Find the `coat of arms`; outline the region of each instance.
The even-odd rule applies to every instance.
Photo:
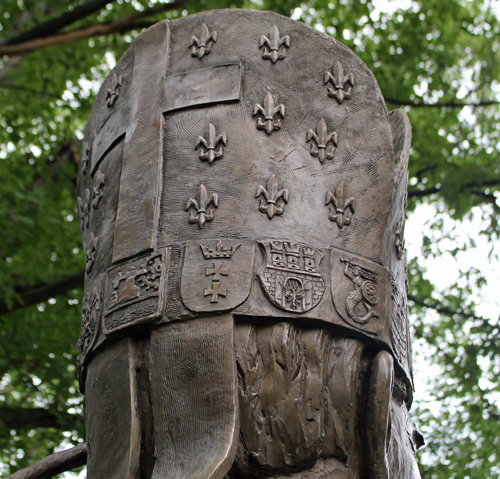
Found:
[[[266,253],[267,267],[258,275],[264,289],[271,302],[277,306],[287,311],[299,313],[307,312],[316,306],[322,298],[325,290],[325,285],[318,266],[324,256],[320,251],[304,244],[284,241],[269,241],[261,243]]]
[[[250,292],[252,283],[252,274],[255,250],[254,240],[240,239],[218,238],[220,239],[191,240],[187,241],[181,284],[181,295],[184,305],[192,311],[209,313],[229,310],[234,308],[245,301]]]
[[[343,251],[331,248],[331,277],[332,297],[335,308],[341,317],[350,325],[371,333],[380,334],[384,326],[386,294],[387,272],[384,267],[359,255],[347,254]]]
[[[168,255],[163,249],[157,252],[139,257],[108,269],[106,294],[104,308],[104,333],[108,334],[126,327],[151,320],[158,316],[163,307],[163,299],[165,276],[167,268]]]

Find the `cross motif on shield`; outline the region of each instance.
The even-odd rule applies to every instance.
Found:
[[[210,296],[211,294],[211,298],[210,303],[215,303],[219,302],[219,296],[221,296],[226,297],[227,293],[227,289],[220,289],[220,282],[212,282],[212,289],[205,289],[204,292],[204,296]]]
[[[206,271],[206,276],[214,275],[214,276],[211,281],[220,281],[220,275],[228,276],[229,272],[228,268],[222,268],[223,264],[219,262],[213,262],[214,268],[207,268]]]

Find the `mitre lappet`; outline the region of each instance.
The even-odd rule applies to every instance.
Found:
[[[79,169],[78,208],[86,261],[82,327],[79,343],[80,386],[85,395],[89,478],[320,478],[354,479],[363,477],[412,479],[419,477],[414,454],[422,439],[409,417],[413,386],[404,243],[405,206],[411,127],[403,110],[388,112],[374,76],[353,52],[331,37],[275,13],[243,10],[210,11],[154,25],[139,35],[104,82],[87,123]]]

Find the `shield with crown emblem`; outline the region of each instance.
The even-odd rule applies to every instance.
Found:
[[[255,244],[254,240],[232,239],[215,239],[211,240],[191,240],[186,242],[185,258],[181,281],[181,293],[182,301],[189,310],[196,312],[210,312],[223,311],[234,308],[243,302],[249,295],[252,282],[252,275],[255,252]]]

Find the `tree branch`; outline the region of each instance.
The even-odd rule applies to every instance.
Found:
[[[104,23],[75,30],[63,34],[32,40],[16,45],[0,46],[0,55],[15,56],[23,55],[31,52],[96,36],[120,33],[131,30],[136,26],[138,21],[146,17],[165,11],[181,7],[186,4],[189,0],[175,0],[174,2],[155,6],[127,16],[115,21]]]
[[[500,213],[500,208],[497,203],[497,199],[495,195],[490,193],[488,194],[486,193],[481,191],[473,190],[472,193],[483,198],[489,202],[490,203],[497,214]]]
[[[48,479],[54,476],[73,469],[83,466],[87,463],[87,445],[84,443],[73,448],[55,453],[24,469],[20,470],[9,476],[5,479]]]
[[[91,14],[102,9],[109,3],[112,3],[116,0],[91,0],[86,3],[62,14],[55,18],[49,20],[34,27],[28,31],[6,40],[0,43],[2,45],[15,45],[39,38],[46,37],[67,26],[86,17]]]
[[[426,196],[437,193],[441,191],[441,189],[436,187],[432,187],[422,190],[408,190],[408,198],[416,198]],[[500,186],[500,179],[493,179],[489,180],[479,183],[468,183],[462,186],[462,189],[469,188],[483,188],[496,186]],[[478,191],[471,192],[480,196]]]
[[[415,296],[408,294],[408,299],[416,304],[425,308],[432,309],[443,315],[448,316],[458,316],[468,320],[472,319],[484,322],[488,320],[482,317],[467,313],[463,311],[457,311],[447,307],[443,306],[440,302],[436,301],[432,303],[427,303],[420,299]]]
[[[53,297],[62,295],[73,289],[83,286],[84,280],[84,273],[83,271],[70,276],[67,276],[56,282],[49,284],[43,284],[19,289],[16,291],[20,297],[10,308],[5,300],[0,300],[0,315],[19,309],[43,302]]]
[[[6,89],[10,89],[22,91],[38,95],[56,99],[60,100],[61,96],[42,91],[37,90],[28,88],[21,86],[9,84],[0,84],[1,87]]]
[[[8,429],[26,429],[45,428],[47,427],[59,429],[70,430],[75,428],[78,421],[83,419],[79,416],[71,414],[56,415],[49,410],[44,408],[28,408],[0,406],[0,419]]]
[[[434,194],[439,192],[441,188],[434,187],[422,190],[408,190],[408,198],[415,198],[422,197]]]
[[[386,102],[402,106],[420,107],[435,108],[462,108],[467,106],[476,107],[484,107],[494,105],[499,105],[500,101],[493,100],[489,101],[481,101],[476,103],[454,102],[455,101],[440,103],[426,103],[417,101],[401,100],[394,99],[392,98],[384,97]]]

